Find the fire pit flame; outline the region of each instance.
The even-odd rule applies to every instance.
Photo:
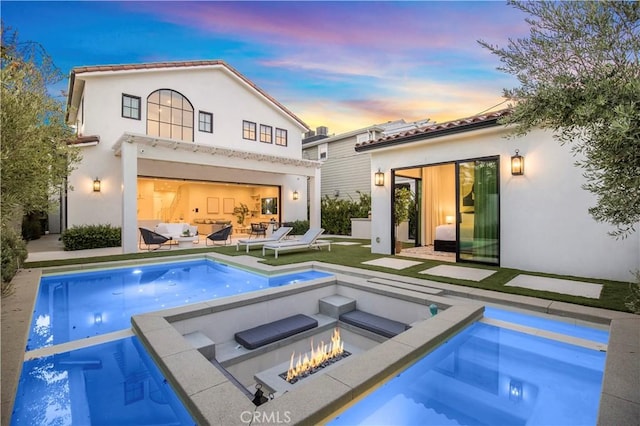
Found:
[[[286,375],[286,380],[290,383],[299,377],[308,373],[320,367],[327,362],[333,360],[342,356],[344,352],[344,342],[341,341],[339,329],[335,328],[329,346],[322,341],[314,349],[313,340],[311,340],[311,350],[309,354],[305,354],[303,359],[302,354],[298,354],[298,359],[294,366],[295,351],[291,354],[290,366]]]

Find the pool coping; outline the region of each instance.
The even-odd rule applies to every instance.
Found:
[[[608,325],[610,335],[597,425],[631,424],[640,417],[640,394],[636,385],[640,380],[640,315],[553,301],[526,296],[519,296],[421,279],[399,276],[392,273],[379,272],[316,262],[309,262],[281,267],[260,264],[260,259],[250,256],[227,256],[215,253],[178,256],[168,259],[164,258],[113,262],[108,263],[110,268],[153,263],[162,263],[207,258],[266,273],[283,273],[309,267],[329,272],[343,273],[363,277],[376,277],[397,282],[399,286],[406,284],[427,286],[431,288],[443,290],[445,295],[520,308],[532,311],[576,319],[576,323],[591,322]],[[105,269],[105,263],[98,263],[61,267],[20,269],[13,281],[15,290],[12,295],[2,298],[2,406],[2,425],[9,425],[18,381],[22,367],[32,311],[40,278],[43,273],[75,271],[89,269]],[[209,396],[223,398],[228,387],[223,386],[211,394],[202,394],[195,398],[210,403]],[[15,309],[16,301],[32,309]],[[245,398],[250,409],[255,412],[255,406]],[[319,393],[316,388],[314,398]],[[329,385],[336,386],[332,381]]]

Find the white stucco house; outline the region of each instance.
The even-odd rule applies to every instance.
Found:
[[[67,106],[67,123],[77,128],[76,145],[81,148],[82,161],[68,179],[73,189],[63,196],[61,230],[77,225],[108,224],[122,227],[122,246],[125,253],[137,251],[139,226],[163,222],[182,222],[195,224],[207,231],[207,225],[219,221],[231,221],[235,228],[245,228],[252,222],[309,220],[311,226],[320,226],[320,162],[302,159],[301,136],[309,127],[285,107],[223,61],[209,60],[78,67],[71,70]],[[249,211],[243,224],[234,213],[234,208],[245,205]]]
[[[397,180],[413,180],[418,203],[416,245],[435,245],[441,249],[455,252],[457,262],[475,262],[531,271],[626,281],[633,281],[633,272],[640,269],[640,232],[636,232],[625,239],[616,239],[607,234],[614,229],[606,224],[596,222],[588,213],[588,208],[596,204],[595,196],[580,187],[585,181],[568,146],[561,146],[548,131],[536,130],[523,137],[506,138],[510,130],[497,121],[508,109],[487,114],[428,126],[419,129],[356,144],[355,151],[371,155],[369,176],[372,195],[372,253],[393,254],[395,234],[392,215],[392,193]],[[512,157],[524,164],[524,172],[512,171]]]

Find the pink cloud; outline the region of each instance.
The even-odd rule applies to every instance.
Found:
[[[493,39],[504,25],[515,13],[509,7],[499,3],[460,3],[463,7],[443,8],[439,2],[421,2],[415,3],[389,2],[160,2],[148,3],[127,3],[125,7],[153,14],[166,22],[194,28],[206,33],[219,34],[232,34],[239,39],[288,45],[322,46],[320,45],[363,47],[378,49],[398,49],[475,48],[475,38]]]

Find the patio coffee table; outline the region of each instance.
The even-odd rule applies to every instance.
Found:
[[[185,236],[181,237],[175,237],[172,239],[178,242],[178,247],[181,248],[192,248],[194,242],[199,240],[200,239],[196,236],[192,236],[188,237]]]

